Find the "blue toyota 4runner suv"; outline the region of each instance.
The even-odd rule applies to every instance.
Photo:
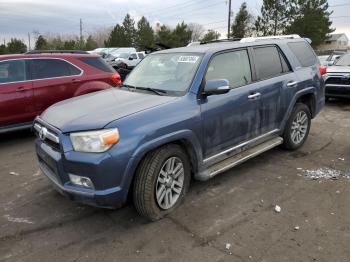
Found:
[[[70,99],[51,106],[33,124],[37,133],[36,150],[41,170],[51,181],[58,191],[74,200],[92,205],[110,208],[120,208],[127,200],[129,193],[133,196],[134,204],[139,213],[152,220],[156,220],[171,212],[180,204],[189,188],[191,178],[206,180],[278,145],[294,151],[302,146],[309,133],[311,121],[325,104],[323,75],[325,71],[307,41],[297,36],[283,36],[267,38],[250,38],[239,41],[225,41],[162,51],[147,56],[130,74],[122,87]]]

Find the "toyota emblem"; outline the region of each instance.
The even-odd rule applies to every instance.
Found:
[[[42,127],[39,133],[39,136],[41,140],[45,140],[46,139],[47,131],[48,131],[47,128],[43,127]]]

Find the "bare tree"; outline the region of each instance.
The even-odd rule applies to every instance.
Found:
[[[202,37],[205,32],[205,30],[204,26],[201,25],[196,23],[190,23],[188,26],[189,28],[192,32],[191,40],[192,42],[199,41]]]

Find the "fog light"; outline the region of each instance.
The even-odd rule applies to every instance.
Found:
[[[70,180],[74,185],[76,185],[92,189],[95,187],[90,179],[90,178],[79,176],[71,174],[69,174]]]

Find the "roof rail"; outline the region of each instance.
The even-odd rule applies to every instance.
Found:
[[[239,41],[242,39],[240,38],[228,38],[226,39],[220,39],[208,41],[200,42],[201,45],[206,44],[215,43],[230,42]]]
[[[76,54],[90,54],[86,51],[78,50],[34,50],[26,52],[26,54],[61,54],[65,53]]]
[[[239,41],[242,43],[256,42],[257,41],[273,39],[298,39],[302,38],[300,36],[296,34],[291,34],[293,35],[278,35],[274,36],[256,37],[251,37],[243,38]]]

